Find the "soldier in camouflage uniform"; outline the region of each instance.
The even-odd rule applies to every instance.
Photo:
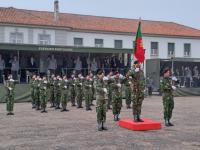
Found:
[[[93,101],[95,98],[95,93],[94,80],[94,75],[91,73],[89,73],[89,76],[92,87],[92,91],[91,104],[89,105],[94,106]]]
[[[57,79],[55,83],[55,87],[54,92],[56,99],[56,105],[55,109],[61,109],[60,106],[61,99],[62,85],[62,78],[59,76],[57,76]]]
[[[133,77],[132,78],[132,95],[133,107],[133,111],[134,121],[137,122],[142,122],[144,121],[140,118],[141,112],[142,103],[144,99],[145,80],[143,71],[140,68],[140,63],[137,61],[135,61],[134,64],[134,69],[129,72],[129,76]]]
[[[47,102],[47,98],[48,100],[47,93],[47,88],[48,84],[47,86],[48,83],[46,77],[42,77],[44,78],[41,80],[40,90],[40,94],[41,108],[41,113],[46,113],[47,111],[46,112]]]
[[[108,89],[108,96],[107,109],[111,109],[111,107],[110,107],[112,103],[112,86],[111,85],[112,81],[113,71],[110,71],[108,75],[107,74],[108,80],[108,87],[107,85]]]
[[[122,89],[120,78],[120,74],[117,70],[115,73],[115,76],[112,83],[111,82],[112,88],[112,109],[114,117],[114,121],[119,121],[119,115],[121,110],[122,104],[122,97],[121,93]]]
[[[35,99],[36,101],[35,94],[35,90],[37,89],[35,89],[36,75],[33,75],[30,83],[31,87],[31,92],[32,104],[32,108],[36,108],[35,103],[36,105]]]
[[[50,104],[50,108],[55,107],[55,100],[54,89],[55,85],[54,85],[56,82],[56,78],[54,74],[52,74],[50,79],[49,80],[50,87],[48,88],[50,88],[49,91],[50,92],[49,96]]]
[[[75,84],[76,88],[75,86],[76,90],[76,96],[77,108],[84,108],[82,107],[83,93],[83,83],[82,83],[84,78],[83,77],[81,74],[79,74],[77,80],[76,78]]]
[[[67,104],[69,97],[69,81],[68,81],[66,76],[63,76],[62,88],[61,97],[61,103],[62,107],[61,112],[68,111],[69,111],[67,108]]]
[[[35,97],[34,95],[35,99],[36,110],[40,110],[40,104],[41,106],[40,97],[40,92],[41,80],[40,76],[37,76],[36,80],[35,81],[35,85],[34,83],[35,87]]]
[[[75,101],[76,96],[75,89],[75,74],[73,74],[72,73],[71,78],[69,81],[70,85],[70,90],[69,88],[70,92],[70,96],[71,104],[72,107],[76,106]]]
[[[125,87],[125,91],[126,105],[127,109],[130,109],[131,108],[130,104],[131,106],[131,91],[132,93],[131,88],[131,77],[129,77],[128,73],[127,73],[125,78],[123,79],[122,83],[123,83]]]
[[[164,71],[164,75],[163,79],[160,84],[161,86],[162,97],[163,101],[164,113],[165,126],[172,126],[174,125],[170,122],[171,116],[172,118],[172,113],[174,106],[173,90],[177,89],[176,88],[175,86],[172,86],[172,81],[170,77],[170,73],[171,74],[169,69],[165,69]]]
[[[8,79],[6,82],[6,87],[7,91],[6,100],[7,106],[6,104],[7,108],[7,113],[8,111],[7,115],[14,115],[13,111],[14,105],[14,90],[16,82],[17,81],[13,80],[12,75],[10,75],[9,74]]]
[[[107,89],[105,87],[103,79],[104,78],[104,74],[103,70],[99,69],[97,72],[97,80],[95,85],[96,95],[96,102],[97,100],[96,105],[97,119],[98,127],[98,131],[107,130],[106,126],[105,128],[106,116],[107,106],[107,102],[106,102],[108,97],[107,96]]]
[[[89,74],[86,78],[86,80],[84,82],[84,93],[85,101],[86,111],[93,110],[90,108],[93,94],[92,91],[92,86],[93,82],[91,80]]]

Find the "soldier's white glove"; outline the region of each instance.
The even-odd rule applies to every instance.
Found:
[[[92,87],[92,85],[89,85],[89,87]]]
[[[11,92],[12,88],[11,87],[8,88]]]
[[[78,84],[82,86],[82,83],[80,83]]]
[[[136,67],[135,72],[139,72],[139,70],[141,69],[137,68]]]
[[[44,87],[44,91],[45,90],[48,88]]]
[[[67,89],[67,86],[64,86],[65,89]]]
[[[108,80],[108,77],[103,77],[103,80],[106,81]]]
[[[12,79],[9,80],[12,82],[14,82],[14,80]]]
[[[62,84],[58,83],[58,87],[59,86]]]
[[[75,84],[71,84],[74,86],[75,86]]]
[[[177,81],[177,79],[174,75],[172,78],[173,81]]]
[[[129,76],[129,79],[132,79],[132,76]]]
[[[103,90],[107,95],[107,91],[108,92],[106,88],[103,88]]]
[[[116,85],[120,88],[121,88],[121,84],[119,83]]]
[[[124,79],[122,78],[124,77],[121,73],[119,77],[120,79]]]
[[[47,81],[45,79],[44,83],[47,84]]]
[[[131,84],[130,80],[128,83]]]
[[[171,87],[173,88],[171,89],[176,90],[176,87],[174,86]]]

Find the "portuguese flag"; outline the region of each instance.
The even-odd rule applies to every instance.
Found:
[[[137,32],[135,41],[134,54],[135,58],[141,63],[143,63],[145,59],[145,55],[142,41],[141,25],[141,20],[139,23]]]

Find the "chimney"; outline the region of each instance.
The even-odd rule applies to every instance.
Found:
[[[57,21],[59,20],[59,2],[60,1],[56,0],[54,2],[54,20]]]

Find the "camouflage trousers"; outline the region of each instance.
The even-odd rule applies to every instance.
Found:
[[[174,100],[172,95],[168,96],[170,95],[163,95],[163,100],[164,114],[164,119],[166,120],[170,120],[172,116],[172,112],[174,108]]]
[[[34,107],[36,103],[35,93],[33,92],[35,92],[32,88],[31,93],[32,105]]]
[[[86,109],[90,108],[90,106],[92,102],[92,93],[89,91],[85,91],[85,97],[84,95],[85,99],[85,103]]]
[[[56,102],[56,107],[60,107],[61,98],[61,94],[62,93],[58,92],[56,94],[56,99],[55,104]]]
[[[132,103],[133,114],[134,116],[137,115],[137,116],[141,115],[142,101],[143,103],[144,97],[144,93],[133,93],[132,96],[133,105]]]
[[[131,105],[131,88],[129,87],[125,87],[125,95],[126,101],[126,105],[129,106]]]
[[[51,106],[55,106],[55,100],[54,89],[51,87],[49,95],[49,99]]]
[[[40,103],[41,105],[40,99],[40,95],[39,91],[36,91],[35,94],[34,98],[35,96],[35,103],[36,109],[40,109]]]
[[[114,115],[120,114],[121,109],[122,105],[122,97],[120,96],[113,95],[112,100],[112,110]]]
[[[96,113],[97,111],[97,123],[105,122],[106,121],[106,117],[107,105],[105,100],[97,100]]]
[[[112,103],[112,90],[108,88],[108,97],[107,108],[110,108],[110,106]]]
[[[67,107],[68,98],[68,94],[67,93],[63,93],[61,97],[61,102],[62,108],[64,111]]]
[[[70,95],[71,103],[73,107],[75,104],[75,99],[76,95],[75,94],[75,90],[71,90]]]
[[[83,96],[82,92],[78,92],[76,96],[77,107],[82,107],[82,102]]]
[[[46,92],[41,92],[40,96],[41,108],[43,110],[45,110],[47,106],[47,96]]]
[[[13,112],[14,104],[14,95],[9,95],[11,96],[8,96],[6,101],[7,105],[7,112],[10,112],[8,113]]]

